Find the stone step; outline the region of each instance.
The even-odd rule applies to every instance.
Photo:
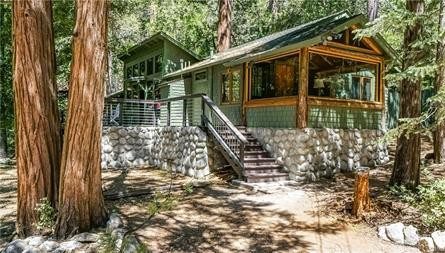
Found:
[[[264,163],[262,164],[257,165],[253,164],[244,164],[245,170],[253,170],[270,169],[281,169],[282,167],[283,166],[273,163]]]
[[[267,151],[263,150],[249,150],[244,152],[245,158],[245,159],[256,158],[269,158],[271,157],[269,153]]]
[[[268,182],[272,182],[283,181],[289,180],[288,174],[286,173],[261,173],[263,174],[258,174],[246,175],[246,181],[249,183]]]
[[[251,158],[253,157],[247,157],[249,158],[245,158],[244,161],[245,164],[256,164],[271,163],[275,163],[276,161],[276,159],[271,157],[257,157]]]

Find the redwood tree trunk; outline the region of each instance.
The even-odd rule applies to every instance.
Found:
[[[74,233],[90,230],[93,227],[104,224],[106,217],[106,212],[102,193],[101,174],[101,140],[102,120],[107,62],[107,0],[76,0],[76,24],[74,29],[73,52],[69,90],[68,115],[65,130],[62,156],[59,198],[58,220],[56,226],[56,235],[62,239]]]
[[[391,184],[400,185],[404,185],[413,188],[419,184],[420,178],[420,135],[404,131],[397,140],[397,146],[394,167],[390,181]],[[403,79],[401,83],[400,92],[400,118],[415,118],[421,116],[421,106],[420,102],[421,98],[421,80],[417,80]],[[406,69],[418,62],[421,56],[419,52],[412,48],[412,43],[416,41],[422,34],[423,27],[419,20],[406,28],[404,38],[404,46],[407,50],[404,58],[403,69]],[[424,10],[424,4],[423,0],[406,0],[406,6],[408,11],[413,12],[417,15],[423,14]]]
[[[219,18],[218,22],[217,41],[217,50],[218,52],[222,52],[227,49],[230,48],[231,30],[231,0],[219,0]]]
[[[5,43],[2,31],[0,31],[0,160],[7,158],[7,152],[8,154],[7,145],[6,112],[5,102],[3,96],[6,83],[5,76],[4,76],[6,72],[4,60],[5,58]],[[0,4],[0,27],[5,27],[5,12],[4,8],[2,4]]]
[[[58,171],[60,159],[60,148],[61,144],[59,130],[60,126],[57,105],[57,89],[55,79],[55,60],[53,34],[51,1],[31,0],[18,0],[13,2],[13,32],[14,40],[13,45],[14,53],[13,68],[14,72],[13,81],[15,105],[16,143],[16,156],[17,162],[18,184],[17,231],[20,236],[26,236],[37,232],[35,227],[36,217],[35,206],[45,196],[54,204],[57,198]]]
[[[379,5],[379,1],[377,0],[368,0],[367,3],[367,14],[369,21],[371,21],[375,20],[378,16]]]
[[[445,113],[445,109],[443,104],[439,104],[437,109],[438,109],[436,116],[436,128],[433,133],[434,145],[434,158],[436,163],[440,163],[444,162],[445,152],[444,142],[445,136],[445,123],[440,120]],[[441,91],[444,87],[445,77],[445,38],[438,42],[437,48],[436,61],[438,68],[435,83],[435,88],[436,94]],[[441,0],[440,6],[439,27],[439,32],[443,32],[445,29],[445,0]]]

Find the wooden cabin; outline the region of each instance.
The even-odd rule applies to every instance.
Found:
[[[184,94],[184,86],[164,86],[160,89],[160,82],[165,75],[185,68],[199,61],[200,57],[185,47],[180,43],[165,33],[159,32],[149,38],[134,46],[124,53],[117,56],[124,62],[124,90],[109,96],[112,97],[119,97],[127,99],[155,99],[161,96],[156,90],[161,90],[163,97],[171,97]]]
[[[380,129],[382,125],[384,102],[384,82],[383,78],[385,62],[391,59],[393,52],[384,40],[379,36],[358,40],[354,39],[354,30],[366,23],[366,18],[362,15],[352,15],[342,12],[255,40],[251,42],[232,48],[182,69],[164,76],[164,83],[181,80],[184,84],[186,93],[207,93],[235,125],[244,125],[250,127],[296,128],[339,128]]]

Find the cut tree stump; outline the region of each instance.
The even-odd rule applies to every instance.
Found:
[[[352,211],[352,215],[357,216],[355,217],[360,217],[364,214],[362,213],[369,211],[371,205],[370,205],[369,182],[369,170],[364,170],[357,172],[355,179],[355,187],[353,204]]]

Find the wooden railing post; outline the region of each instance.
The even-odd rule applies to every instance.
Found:
[[[308,108],[307,102],[308,92],[308,85],[309,63],[309,52],[307,47],[301,49],[299,57],[299,63],[300,69],[298,93],[298,101],[296,114],[297,123],[296,121],[297,128],[307,128]]]
[[[183,102],[183,126],[186,126],[187,124],[187,99],[184,99]]]
[[[122,99],[121,98],[118,102],[119,108],[119,126],[123,126],[123,119],[124,107],[124,103]]]
[[[171,103],[169,100],[167,103],[167,126],[170,126],[171,122]]]
[[[205,104],[204,97],[201,97],[201,114],[202,112],[201,119],[201,125],[204,126],[205,126],[204,117],[206,117],[205,112]]]

